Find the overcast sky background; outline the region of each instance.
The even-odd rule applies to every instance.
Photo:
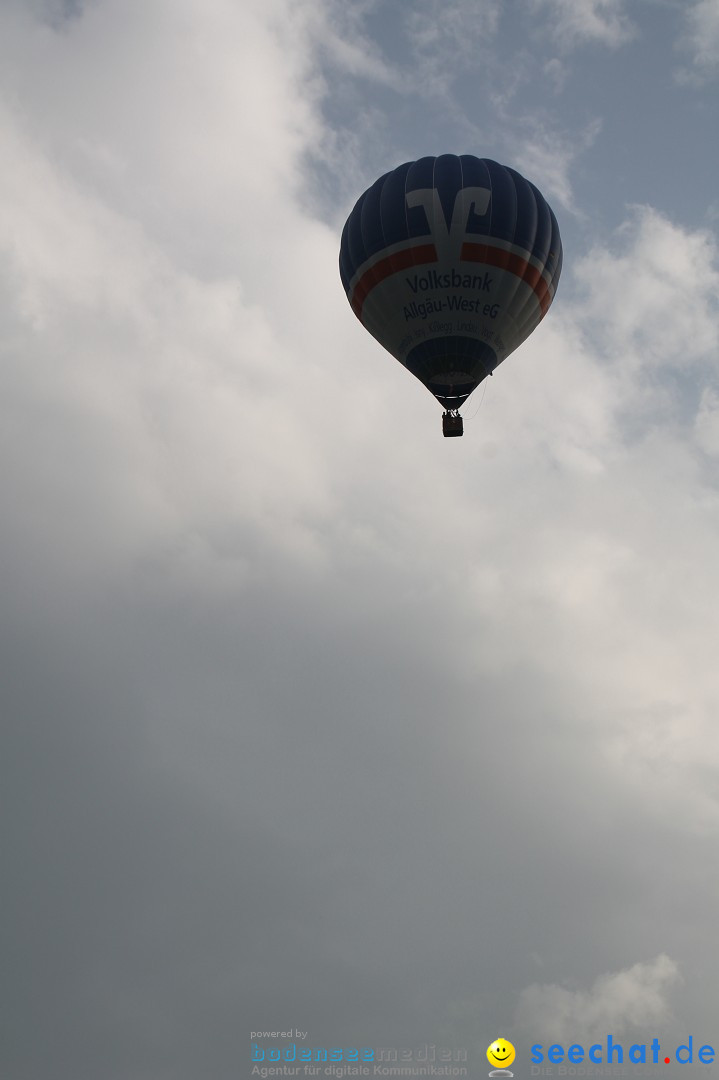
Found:
[[[306,1029],[310,1045],[465,1047],[479,1077],[487,1044],[500,1033],[518,1044],[517,1074],[527,1075],[530,1043],[605,1037],[719,1042],[717,944],[719,796],[719,451],[718,260],[719,0],[19,0],[0,2],[0,514],[3,921],[0,1073],[9,1080],[215,1080],[248,1076],[251,1029]],[[358,196],[380,174],[407,160],[444,151],[492,157],[529,175],[555,208],[566,255],[556,303],[534,335],[469,402],[463,440],[442,439],[439,410],[427,391],[369,337],[348,308],[336,268],[342,224]]]

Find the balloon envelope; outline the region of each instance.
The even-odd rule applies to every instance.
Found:
[[[428,388],[446,409],[458,409],[477,385],[529,336],[551,305],[561,273],[562,249],[556,217],[538,189],[517,172],[486,158],[446,155],[406,163],[378,179],[359,199],[344,226],[340,254],[340,273],[349,302],[366,329]]]

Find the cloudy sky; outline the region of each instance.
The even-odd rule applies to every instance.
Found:
[[[484,1075],[486,1045],[500,1033],[516,1042],[523,1076],[531,1042],[605,1037],[719,1042],[716,916],[719,893],[719,625],[719,194],[719,0],[3,0],[0,4],[0,592],[3,878],[0,1074],[14,1080],[222,1080],[250,1075],[250,1031],[301,1028],[312,1045],[417,1047],[425,1042],[466,1049],[474,1075]],[[338,278],[341,227],[358,196],[382,171],[442,151],[492,157],[529,175],[551,202],[563,232],[565,264],[556,301],[545,322],[467,406],[464,439],[443,440],[437,403],[354,320]]]

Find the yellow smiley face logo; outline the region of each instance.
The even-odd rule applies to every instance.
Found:
[[[503,1038],[498,1038],[487,1048],[487,1059],[491,1065],[503,1067],[511,1065],[515,1058],[515,1049],[512,1043]]]

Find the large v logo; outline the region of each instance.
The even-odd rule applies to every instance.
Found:
[[[451,222],[448,228],[437,188],[415,190],[406,194],[407,205],[411,208],[420,206],[424,208],[428,223],[433,235],[440,259],[458,259],[465,236],[467,223],[471,212],[481,216],[487,212],[491,195],[491,189],[476,187],[466,187],[459,190],[455,198]]]

